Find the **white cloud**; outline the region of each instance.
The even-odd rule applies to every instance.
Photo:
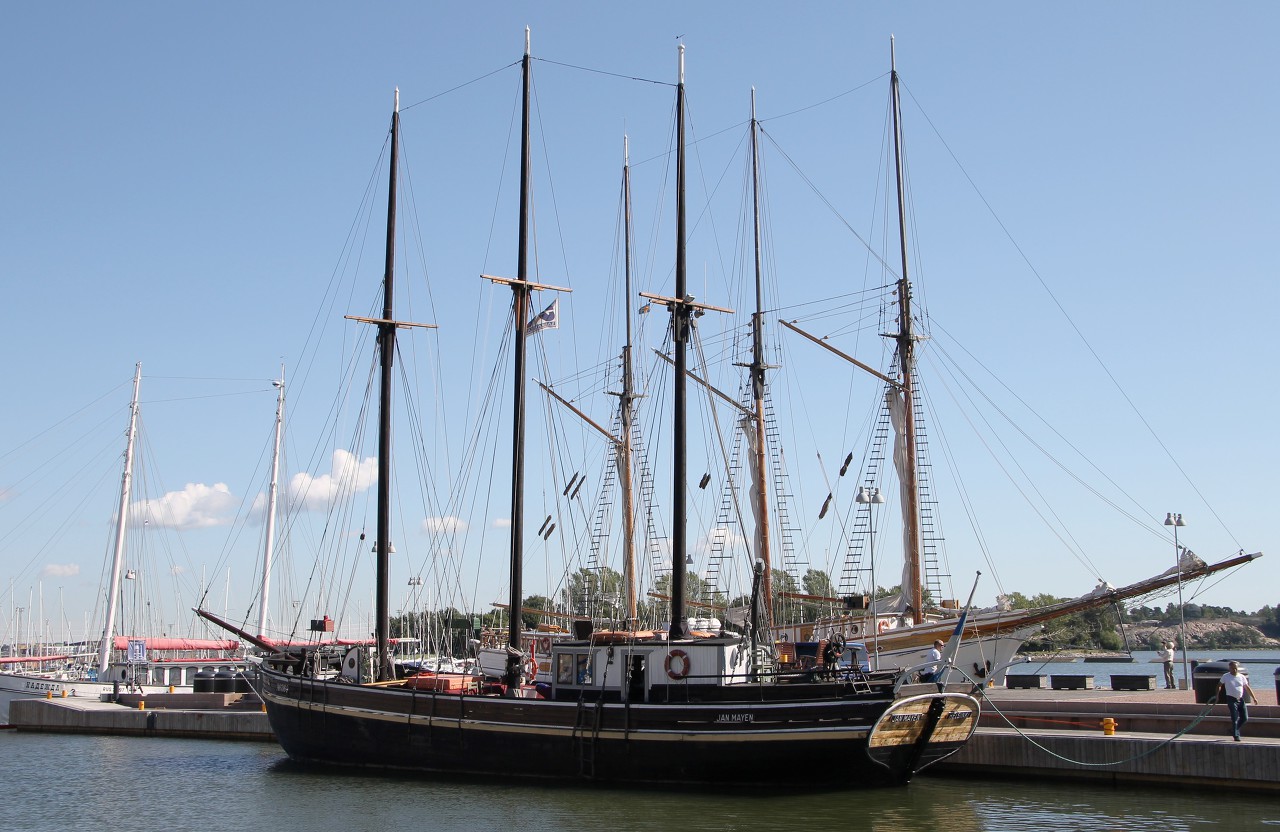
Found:
[[[711,530],[695,542],[689,551],[696,555],[706,555],[710,553],[718,535],[722,537],[723,551],[730,552],[748,547],[748,541],[736,528],[718,527]]]
[[[45,578],[74,577],[80,573],[80,566],[77,564],[46,564],[40,571],[40,577]]]
[[[340,495],[347,495],[365,491],[377,481],[377,459],[370,456],[361,461],[348,451],[338,448],[332,455],[331,472],[316,477],[306,472],[295,474],[290,481],[288,491],[292,503],[299,504],[303,509],[317,511],[327,510]]]
[[[492,528],[510,528],[511,524],[510,518],[495,518],[492,523]]]
[[[211,486],[200,483],[188,483],[182,491],[170,492],[157,499],[134,503],[131,507],[131,516],[135,522],[143,522],[180,530],[213,527],[230,523],[239,501],[230,491],[226,483],[216,483]]]
[[[422,530],[429,534],[455,534],[467,531],[467,524],[459,518],[454,516],[445,516],[441,517],[426,517],[422,523]]]

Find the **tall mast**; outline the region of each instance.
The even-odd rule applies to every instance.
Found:
[[[632,432],[634,393],[632,370],[632,313],[631,308],[632,286],[632,222],[628,138],[624,136],[623,198],[624,222],[624,296],[626,340],[622,355],[622,391],[620,395],[620,421],[621,435],[618,447],[620,484],[622,489],[623,519],[623,543],[626,628],[631,629],[637,626],[637,607],[634,539],[635,535],[635,515],[632,473]]]
[[[902,152],[901,108],[894,42],[891,36],[891,89],[894,131],[894,148],[901,258],[901,275],[897,285],[900,309],[899,330],[896,337],[902,379],[901,392],[905,415],[905,439],[906,449],[903,476],[903,488],[906,496],[904,510],[906,568],[910,575],[909,586],[903,586],[903,594],[911,608],[914,624],[923,620],[920,568],[920,541],[914,401],[915,363],[915,337],[912,330],[911,289],[908,273],[908,249]]]
[[[522,573],[523,553],[523,508],[525,405],[525,359],[529,311],[528,252],[531,163],[530,121],[531,111],[531,64],[530,31],[526,28],[526,46],[522,64],[521,179],[520,185],[518,267],[517,280],[510,284],[513,291],[514,363],[513,465],[512,469],[509,583],[510,587],[509,605],[508,661],[504,680],[511,691],[519,686],[521,670],[520,656],[522,619],[520,613],[523,601]]]
[[[772,615],[772,572],[769,527],[768,492],[766,473],[765,392],[766,388],[763,335],[763,285],[762,264],[759,155],[758,142],[759,125],[756,115],[754,87],[751,94],[751,138],[754,252],[756,305],[752,321],[752,362],[750,368],[755,409],[754,427],[756,435],[754,461],[757,485],[757,557],[763,564],[762,587],[763,606],[768,617]]]
[[[390,525],[391,449],[391,399],[396,330],[393,305],[395,238],[399,144],[399,91],[395,90],[389,170],[388,201],[384,277],[384,305],[382,319],[377,325],[381,370],[377,507],[375,624],[378,656],[378,682],[393,679],[394,665],[390,649],[389,586],[391,535]]]
[[[125,550],[125,541],[131,488],[133,459],[136,435],[141,367],[140,362],[135,365],[129,423],[119,506],[104,631],[98,654],[98,667],[104,672],[109,664],[119,599],[121,574]]]
[[[673,504],[671,614],[669,638],[673,640],[688,636],[685,619],[686,550],[686,498],[686,375],[687,369],[686,350],[692,309],[687,303],[686,276],[685,129],[684,44],[679,45],[677,100],[677,155],[676,264],[674,302],[671,306],[673,334],[674,383],[673,394],[674,415],[673,420]]]
[[[260,592],[258,636],[263,638],[267,633],[270,583],[275,534],[276,508],[278,492],[279,461],[282,439],[285,397],[285,369],[282,363],[280,379],[273,383],[278,390],[271,472],[266,511],[265,537],[263,557],[263,572]]]

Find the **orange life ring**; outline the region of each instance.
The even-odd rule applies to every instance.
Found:
[[[885,620],[881,620],[878,625],[878,632],[883,633],[889,629],[889,622]]]
[[[551,645],[549,637],[544,637],[537,638],[536,647],[537,652],[545,655],[550,653]]]
[[[683,680],[688,676],[691,668],[691,663],[686,652],[681,649],[674,649],[668,652],[665,662],[665,669],[669,678],[673,680]],[[680,659],[680,664],[678,668],[673,668],[673,660]]]
[[[529,656],[526,660],[524,666],[526,676],[532,681],[536,679],[539,668],[539,664],[535,657]]]

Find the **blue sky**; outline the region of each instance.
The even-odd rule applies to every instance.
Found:
[[[531,26],[538,98],[538,275],[569,287],[563,329],[540,336],[541,375],[568,379],[617,349],[617,332],[601,323],[617,302],[611,278],[622,132],[630,134],[644,290],[670,292],[670,186],[663,190],[677,38],[685,43],[693,136],[691,278],[700,297],[742,310],[748,300],[730,272],[749,89],[756,86],[770,180],[771,292],[796,305],[882,282],[846,224],[879,247],[888,36],[896,36],[909,147],[918,281],[940,350],[969,351],[1111,479],[1100,496],[1063,481],[1042,492],[1074,542],[1022,511],[1028,501],[958,418],[945,441],[967,468],[963,489],[981,507],[983,534],[1005,590],[1073,595],[1090,590],[1098,574],[1119,586],[1171,566],[1173,548],[1160,522],[1170,509],[1187,517],[1181,540],[1211,561],[1243,549],[1274,554],[1202,592],[1196,600],[1251,609],[1280,600],[1272,506],[1276,503],[1275,254],[1280,169],[1273,148],[1280,110],[1274,91],[1279,13],[1272,4],[813,4],[713,3],[383,4],[375,11],[343,4],[26,4],[9,8],[0,53],[5,107],[0,174],[0,264],[7,403],[0,418],[0,579],[26,609],[42,582],[46,620],[57,605],[76,626],[96,601],[133,364],[143,362],[143,415],[155,465],[154,496],[183,491],[193,527],[168,546],[185,565],[162,584],[192,606],[200,573],[239,611],[253,595],[258,525],[248,517],[263,480],[278,366],[290,366],[290,476],[323,477],[341,440],[321,437],[342,360],[364,334],[340,316],[371,312],[381,271],[380,161],[394,86],[400,87],[413,206],[400,259],[408,275],[427,273],[401,315],[442,325],[437,334],[415,335],[417,379],[459,405],[423,404],[440,467],[454,469],[506,303],[476,277],[514,272],[512,116],[524,26]],[[819,467],[855,448],[846,396],[874,397],[874,388],[795,342],[787,343],[784,419],[815,442],[791,456],[814,566],[840,547],[838,529],[812,526],[826,489]],[[986,561],[966,542],[966,513],[945,510],[951,573],[963,589]],[[60,421],[97,399],[92,441],[56,459]],[[493,498],[469,520],[474,550],[501,549],[502,498]],[[404,511],[402,545],[423,563],[424,527],[452,514],[440,507]],[[465,596],[482,603],[502,597],[497,566],[469,568]],[[1032,466],[1106,480],[1060,449]],[[530,485],[535,527],[560,489]],[[846,342],[876,364],[879,338]],[[292,580],[311,575],[299,534]],[[707,320],[703,335],[717,344],[725,324]],[[324,295],[333,275],[344,295]]]

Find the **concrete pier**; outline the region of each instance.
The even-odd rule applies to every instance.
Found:
[[[1273,739],[1248,739],[1238,743],[1229,738],[1187,735],[1166,744],[1168,735],[1118,733],[1110,738],[1099,733],[1041,730],[1020,734],[1011,729],[982,729],[956,754],[928,769],[928,775],[955,775],[987,778],[1079,780],[1110,784],[1148,784],[1166,786],[1185,786],[1259,792],[1280,792],[1280,741]]]
[[[239,695],[207,694],[172,694],[170,695],[121,697],[122,704],[85,699],[20,699],[10,703],[10,724],[18,731],[241,740],[273,742],[274,736],[259,702],[239,702]],[[198,701],[189,697],[207,697]]]
[[[1280,711],[1273,691],[1257,690],[1261,704],[1250,705],[1242,742],[1233,741],[1225,705],[1196,704],[1188,691],[1127,692],[1098,690],[1064,691],[987,689],[979,730],[962,750],[929,769],[927,774],[993,778],[1078,780],[1113,784],[1136,783],[1280,793]],[[1115,722],[1114,735],[1105,735],[1101,722],[1109,717]]]

